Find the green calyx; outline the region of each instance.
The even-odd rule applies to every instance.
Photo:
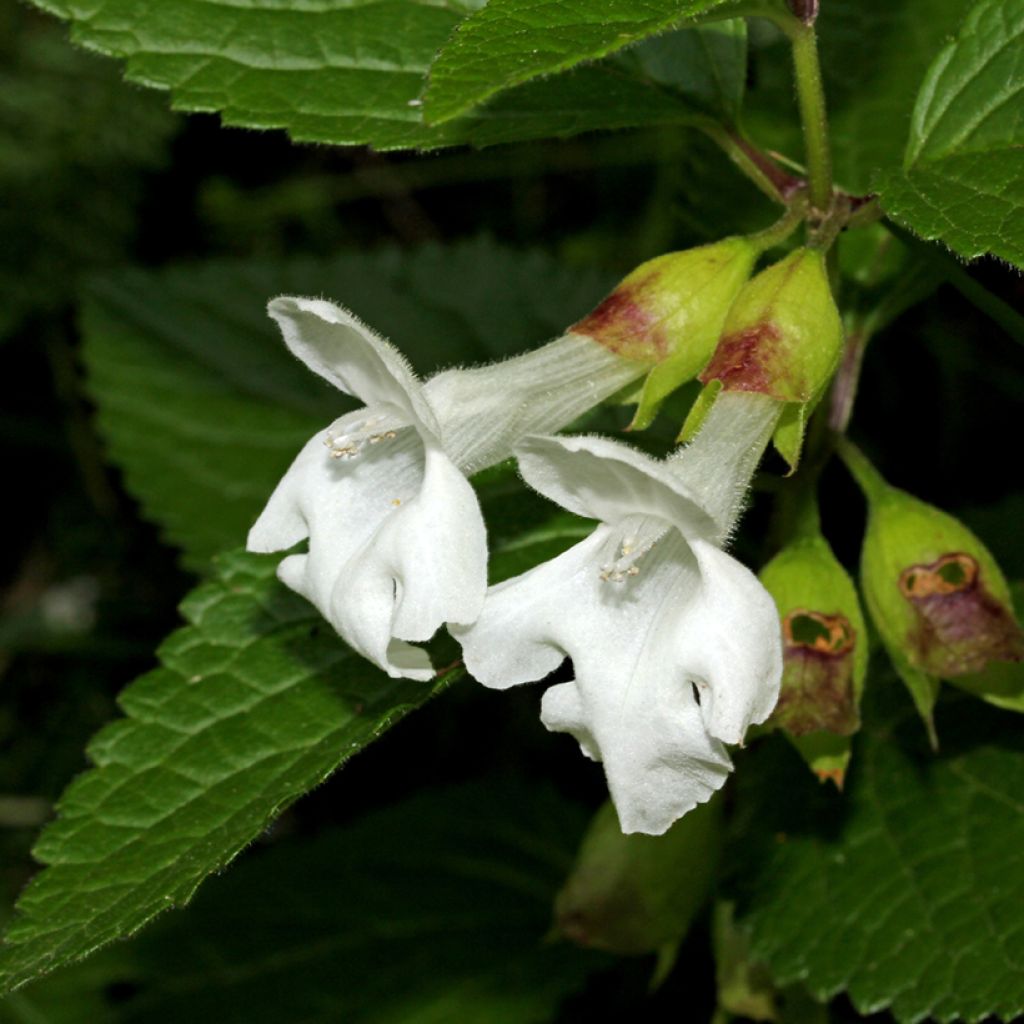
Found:
[[[773,442],[793,470],[798,462],[808,416],[825,389],[838,364],[842,350],[843,332],[840,316],[831,293],[823,254],[817,249],[800,248],[755,276],[740,292],[728,314],[718,346],[699,378],[706,388],[683,428],[683,438],[693,437],[718,393],[725,391],[743,391],[768,395],[783,405]]]
[[[623,835],[613,806],[609,801],[599,810],[584,837],[575,864],[555,902],[555,928],[558,933],[584,946],[625,955],[672,951],[686,933],[694,917],[710,896],[721,841],[722,823],[718,797],[693,809],[661,836]]]
[[[665,254],[644,263],[629,274],[605,300],[570,329],[572,333],[586,336],[626,359],[652,365],[642,387],[632,427],[639,430],[649,426],[664,399],[683,383],[696,377],[715,349],[730,307],[748,278],[761,249],[746,238],[734,237],[694,249]]]
[[[850,736],[860,727],[859,709],[868,663],[868,639],[863,615],[854,584],[816,527],[802,534],[780,551],[761,571],[759,578],[778,606],[783,636],[783,679],[779,702],[768,724],[783,729],[819,778],[842,786],[850,756]]]
[[[1024,708],[1024,674],[999,672],[1000,664],[1016,668],[1024,657],[1024,636],[1014,613],[1010,591],[998,564],[983,543],[958,519],[887,484],[857,448],[845,442],[839,450],[868,499],[868,518],[861,558],[862,585],[870,614],[935,743],[932,713],[940,679],[962,682],[964,688],[997,705]]]

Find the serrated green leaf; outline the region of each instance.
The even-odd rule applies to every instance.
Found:
[[[956,40],[947,45],[933,63],[918,94],[902,173],[888,175],[882,186],[883,205],[887,213],[925,238],[941,240],[967,259],[989,252],[1024,267],[1024,21],[1023,0],[987,0],[974,6]]]
[[[277,559],[237,552],[222,557],[215,578],[197,588],[181,607],[190,624],[172,635],[159,650],[161,666],[130,685],[118,699],[126,716],[99,731],[87,750],[95,767],[75,780],[60,799],[57,819],[44,830],[33,854],[46,866],[24,892],[0,953],[0,988],[7,990],[141,928],[160,911],[186,902],[205,877],[223,867],[289,803],[324,779],[352,755],[456,678],[452,671],[429,684],[390,679],[341,643],[310,604],[284,587],[274,576]]]
[[[435,128],[423,124],[420,98],[429,64],[455,27],[478,3],[473,0],[373,0],[341,5],[275,3],[271,9],[256,0],[217,4],[202,0],[162,0],[158,5],[131,0],[36,0],[41,7],[72,22],[72,38],[82,45],[126,60],[126,77],[141,84],[170,90],[176,109],[219,113],[225,124],[254,128],[285,128],[295,140],[347,145],[372,144],[376,149],[429,148],[463,144],[486,145],[611,128],[688,122],[694,113],[687,103],[649,78],[604,64],[548,81],[528,83],[476,115]]]
[[[605,56],[643,38],[658,33],[718,5],[725,0],[491,0],[486,6],[463,21],[431,66],[423,113],[429,123],[443,123],[473,108],[499,92],[545,74],[566,70],[581,62]]]
[[[549,1019],[561,1000],[607,959],[563,944],[543,944],[555,891],[568,869],[586,818],[580,808],[535,783],[491,782],[420,796],[309,841],[289,840],[251,857],[205,888],[185,913],[167,916],[142,937],[14,995],[21,1013],[10,1020],[43,1019],[54,1024],[177,1024],[186,1019],[243,1024],[261,1020],[331,1024],[340,1021],[386,1024],[434,1024],[451,1019],[464,1024],[526,1024]]]
[[[753,752],[737,773],[744,812],[734,846],[733,883],[741,902],[740,921],[751,930],[753,953],[768,964],[778,984],[802,980],[819,999],[846,990],[862,1014],[889,1008],[899,1021],[1009,1019],[1024,1011],[1024,961],[1019,948],[1024,909],[1024,863],[1019,852],[1024,841],[1024,744],[1018,719],[962,698],[939,705],[943,749],[937,757],[928,752],[917,721],[907,712],[882,729],[876,724],[861,735],[844,794],[835,794],[804,778],[801,761],[775,741]],[[876,691],[900,686],[890,675],[868,683]]]
[[[141,501],[145,515],[160,524],[171,542],[183,548],[186,565],[201,570],[215,552],[239,545],[277,481],[307,437],[344,411],[346,399],[290,356],[264,310],[268,298],[281,293],[324,295],[347,305],[401,348],[421,372],[452,363],[480,362],[540,343],[561,332],[603,296],[611,282],[602,272],[566,268],[538,252],[519,252],[480,240],[451,247],[429,246],[411,253],[390,249],[369,253],[348,253],[328,262],[234,263],[172,269],[155,273],[127,271],[95,279],[87,290],[81,315],[88,388],[99,409],[99,423],[112,459],[123,469],[127,486]]]

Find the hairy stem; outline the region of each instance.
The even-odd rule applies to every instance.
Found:
[[[818,51],[816,33],[813,24],[806,25],[794,18],[788,32],[792,46],[796,87],[805,143],[809,195],[812,206],[823,213],[827,212],[831,205],[833,182],[825,100]]]
[[[759,248],[762,252],[781,244],[790,236],[803,220],[806,214],[806,202],[798,199],[790,204],[785,213],[774,223],[767,228],[747,236],[749,241]]]

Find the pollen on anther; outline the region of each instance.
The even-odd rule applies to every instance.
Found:
[[[392,506],[399,507],[402,503],[402,499],[396,498],[391,501]]]

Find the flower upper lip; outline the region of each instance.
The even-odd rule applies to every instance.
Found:
[[[597,436],[526,437],[515,449],[522,477],[537,491],[568,510],[587,518],[613,523],[631,515],[658,517],[685,537],[710,539],[719,535],[719,525],[703,507],[685,481],[667,463],[647,458],[626,444]]]

